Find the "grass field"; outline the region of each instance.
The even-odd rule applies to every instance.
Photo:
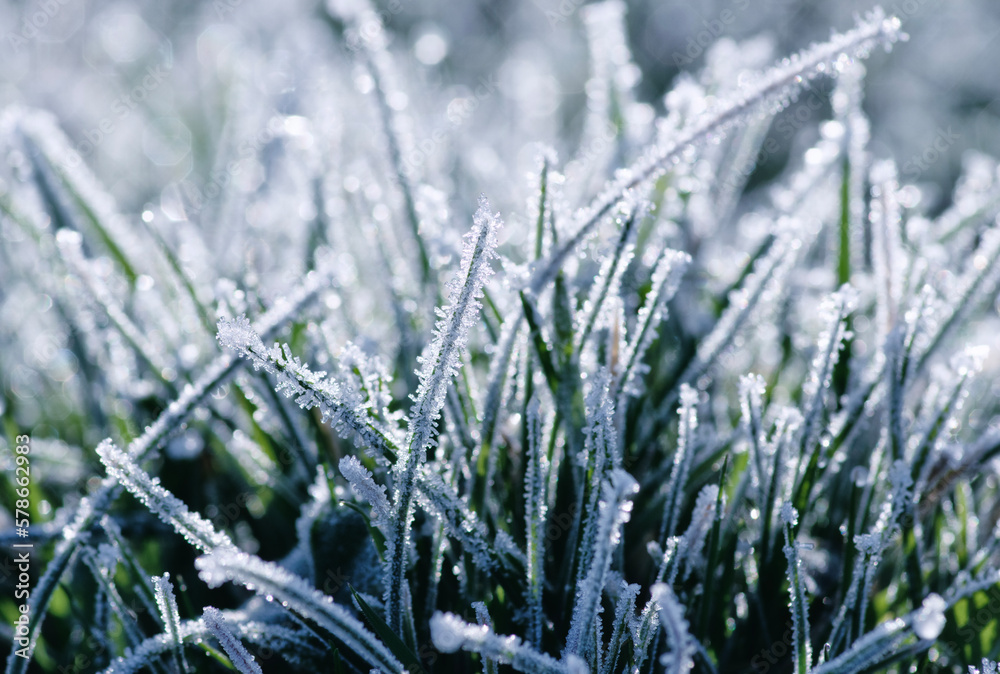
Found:
[[[222,0],[200,4],[50,2],[3,5],[9,51],[0,111],[0,611],[7,672],[475,672],[712,673],[995,672],[1000,654],[1000,418],[997,343],[1000,282],[1000,171],[991,79],[979,73],[991,50],[995,11],[974,3],[947,11],[931,0],[861,10],[853,19],[830,7],[741,0],[705,4],[695,21],[674,3],[389,3]]]

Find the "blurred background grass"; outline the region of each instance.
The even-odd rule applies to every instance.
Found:
[[[207,174],[231,88],[240,81],[287,108],[319,83],[299,79],[296,64],[300,59],[321,62],[343,46],[315,33],[319,7],[309,1],[217,0],[210,2],[100,2],[77,0],[0,2],[0,51],[0,105],[19,103],[53,110],[126,211],[140,211],[144,201],[156,201],[164,185]],[[1000,155],[1000,80],[994,73],[1000,58],[1000,4],[989,0],[894,0],[884,7],[901,17],[912,40],[869,61],[865,107],[873,120],[873,154],[898,158],[903,181],[920,183],[931,202],[941,206],[959,172],[963,151],[973,148]],[[471,91],[495,88],[501,96],[462,118],[473,128],[488,129],[513,110],[538,140],[575,139],[583,120],[588,59],[578,11],[582,0],[556,0],[460,2],[388,0],[379,4],[395,50],[412,51],[428,68],[406,76],[425,80],[406,84]],[[870,10],[871,1],[810,2],[801,0],[709,0],[702,2],[637,0],[628,2],[629,39],[642,77],[640,96],[662,112],[661,98],[680,71],[696,72],[704,62],[704,46],[721,38],[743,39],[764,36],[773,41],[776,55],[788,54],[851,24],[853,14]],[[765,158],[757,177],[774,175],[787,159],[790,134],[778,132],[777,122],[771,133],[783,148]],[[528,149],[503,147],[506,133],[476,134],[498,157],[528,155]],[[137,101],[128,101],[129,94],[159,74],[163,76]],[[103,122],[113,127],[89,153],[87,143]],[[502,172],[511,166],[484,155],[484,171]],[[811,122],[796,122],[806,133],[793,135],[803,144],[814,141]],[[814,110],[816,120],[827,116],[827,109]],[[418,139],[433,129],[417,129]],[[123,98],[129,114],[120,115]],[[436,112],[443,122],[449,110]]]

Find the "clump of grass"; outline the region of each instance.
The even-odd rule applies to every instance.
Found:
[[[44,377],[5,394],[8,444],[30,418],[37,471],[30,533],[41,575],[32,585],[28,635],[12,645],[7,672],[48,671],[367,671],[686,672],[793,671],[798,674],[967,667],[995,672],[997,616],[982,614],[1000,585],[995,462],[1000,443],[990,355],[972,344],[996,326],[987,309],[1000,284],[997,163],[980,157],[977,178],[960,181],[955,209],[928,216],[888,159],[869,160],[859,60],[904,38],[899,21],[875,9],[850,29],[756,74],[716,58],[699,79],[681,78],[655,124],[633,90],[634,70],[624,40],[624,4],[610,0],[584,12],[594,63],[579,154],[566,163],[544,147],[527,186],[488,185],[510,209],[502,215],[446,172],[470,161],[458,139],[440,140],[420,168],[406,162],[422,123],[401,100],[401,62],[366,2],[331,3],[311,25],[336,46],[321,82],[345,101],[334,121],[317,100],[275,118],[273,138],[242,160],[263,179],[233,185],[211,203],[172,201],[135,228],[120,214],[49,115],[9,109],[0,121],[7,166],[1,195],[5,296],[30,281],[52,304],[4,340],[22,349],[32,330],[44,330],[77,365],[68,387]],[[740,198],[768,125],[817,77],[840,77],[832,117],[766,199]],[[77,470],[73,489],[46,474],[59,461]],[[378,121],[374,137],[352,111],[366,106]],[[614,140],[592,151],[609,123]],[[754,48],[729,46],[752,62]],[[1,490],[15,493],[11,472]]]

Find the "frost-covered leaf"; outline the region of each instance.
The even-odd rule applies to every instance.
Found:
[[[219,610],[213,607],[206,607],[203,612],[203,620],[212,634],[222,647],[232,664],[240,674],[262,674],[261,668],[254,657],[249,653],[228,625],[225,618]]]
[[[217,531],[210,522],[199,515],[190,511],[185,504],[160,485],[158,478],[151,477],[144,471],[127,455],[107,439],[97,448],[97,452],[109,475],[117,480],[148,508],[183,536],[189,543],[203,552],[211,552],[217,550],[235,550],[235,546],[225,533]]]

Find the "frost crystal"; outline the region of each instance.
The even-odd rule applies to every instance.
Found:
[[[372,508],[372,517],[380,527],[387,525],[392,516],[391,506],[385,492],[385,487],[375,483],[371,472],[366,469],[355,456],[348,456],[342,458],[339,465],[341,472],[351,485],[352,489],[357,496],[369,504]]]
[[[895,324],[902,291],[902,283],[905,271],[902,267],[904,262],[900,232],[901,213],[897,195],[898,187],[895,164],[889,159],[874,164],[871,169],[872,193],[873,198],[870,216],[873,237],[872,254],[876,277],[877,304],[879,336],[883,340]]]
[[[666,488],[667,499],[664,508],[664,513],[659,536],[661,543],[674,534],[680,518],[681,496],[685,487],[693,458],[695,435],[698,423],[697,409],[698,393],[686,384],[681,386],[681,406],[679,412],[678,444],[674,454],[672,470]]]
[[[503,636],[495,633],[486,625],[474,625],[467,623],[458,616],[450,613],[437,613],[431,618],[430,625],[431,637],[435,647],[445,653],[451,653],[460,649],[474,652],[503,664],[511,664],[515,670],[537,672],[541,674],[567,674],[572,671],[568,661],[560,662],[527,646],[516,636]]]
[[[434,441],[436,433],[435,424],[444,405],[448,385],[459,368],[460,360],[481,305],[479,301],[486,281],[493,272],[489,262],[496,256],[497,235],[502,223],[498,214],[493,214],[485,196],[481,196],[473,227],[467,237],[459,275],[449,283],[450,293],[448,306],[440,310],[434,338],[420,357],[419,385],[410,415],[406,444],[394,469],[395,483],[393,529],[391,539],[390,575],[387,579],[386,602],[390,625],[398,632],[402,631],[402,602],[407,550],[413,513],[413,496],[418,468],[426,459],[425,453]]]
[[[812,651],[810,638],[809,607],[799,550],[807,546],[794,540],[791,528],[798,523],[798,513],[791,503],[786,501],[781,505],[780,518],[784,528],[785,544],[783,551],[787,560],[787,571],[790,598],[789,605],[792,617],[793,645],[795,652],[795,674],[808,674],[812,666]]]
[[[117,480],[148,508],[165,522],[171,525],[191,544],[204,552],[210,552],[217,549],[234,550],[235,546],[224,533],[216,531],[210,522],[199,515],[188,510],[187,506],[159,484],[159,478],[152,478],[109,440],[105,440],[96,450],[109,475]]]
[[[228,581],[238,582],[271,600],[278,600],[283,607],[319,627],[349,647],[373,666],[388,671],[399,671],[402,667],[386,646],[365,628],[348,610],[333,602],[331,598],[315,589],[304,579],[275,564],[235,550],[223,550],[197,558],[195,564],[201,579],[209,586],[215,588]]]
[[[287,344],[266,348],[246,317],[240,316],[233,320],[221,319],[218,324],[218,339],[221,344],[251,361],[256,369],[261,369],[277,377],[277,389],[287,397],[292,398],[304,409],[318,408],[324,421],[331,423],[339,431],[353,433],[367,446],[378,450],[381,455],[396,455],[396,445],[392,433],[371,416],[368,402],[362,399],[358,391],[339,381],[327,377],[325,372],[313,372],[292,354]]]
[[[233,665],[240,674],[263,674],[260,666],[235,635],[227,624],[226,620],[221,611],[210,606],[204,609],[203,618],[207,626],[225,651]]]
[[[866,556],[872,556],[880,554],[883,548],[883,536],[879,533],[872,533],[870,534],[861,534],[855,536],[854,541],[857,550]]]
[[[642,389],[637,383],[642,372],[641,363],[655,336],[656,327],[665,320],[667,313],[666,305],[677,291],[683,274],[692,260],[687,253],[666,249],[659,257],[652,275],[652,289],[637,317],[635,336],[630,339],[622,359],[625,365],[618,379],[617,386],[626,395],[641,395]],[[619,408],[623,407],[624,399],[619,399],[618,404]]]
[[[172,642],[177,660],[176,664],[183,670],[187,668],[187,663],[184,655],[181,624],[180,617],[169,573],[152,577],[157,605],[161,619]]]
[[[660,621],[667,635],[670,652],[663,657],[668,670],[672,674],[683,674],[693,667],[693,657],[695,648],[688,631],[688,624],[684,617],[684,608],[668,585],[663,583],[657,583],[651,589],[652,600],[658,606]]]
[[[595,547],[587,574],[577,583],[577,597],[574,607],[570,630],[567,639],[565,653],[585,657],[592,647],[592,626],[599,607],[601,597],[611,562],[611,555],[620,540],[621,528],[629,519],[632,508],[631,500],[638,491],[638,484],[632,476],[619,468],[611,473],[610,481],[602,486],[602,497],[596,530]]]
[[[998,670],[1000,670],[1000,663],[983,658],[981,664],[981,668],[977,668],[973,666],[969,665],[969,674],[997,674]]]
[[[788,500],[781,504],[780,517],[782,523],[787,526],[796,526],[798,522],[798,512]]]
[[[547,479],[548,462],[543,453],[542,420],[540,414],[540,402],[537,396],[532,398],[527,407],[528,451],[525,479],[525,514],[528,596],[530,628],[528,641],[536,646],[541,644],[544,615],[542,603],[544,583],[545,535],[547,516]]]
[[[794,55],[740,88],[731,95],[715,102],[704,114],[697,115],[678,133],[670,135],[667,141],[651,150],[617,179],[606,186],[603,192],[578,214],[576,232],[534,277],[531,287],[536,291],[548,283],[564,260],[589,234],[605,215],[627,198],[631,191],[660,175],[670,163],[690,147],[745,121],[764,108],[774,113],[787,106],[805,82],[827,72],[836,71],[835,64],[843,57],[866,57],[874,46],[881,44],[887,47],[908,37],[900,30],[901,22],[897,17],[887,17],[881,8],[876,7],[851,31],[833,36],[829,41]]]
[[[914,498],[913,489],[914,482],[911,474],[912,468],[907,461],[900,459],[892,463],[888,473],[888,477],[890,488],[889,500],[891,511],[888,515],[890,529],[895,530],[901,526],[901,520],[908,509],[912,508]]]
[[[250,358],[255,368],[272,371],[270,364],[270,356],[261,339],[245,315],[241,315],[231,320],[220,319],[218,326],[218,341],[224,347],[229,348]]]

